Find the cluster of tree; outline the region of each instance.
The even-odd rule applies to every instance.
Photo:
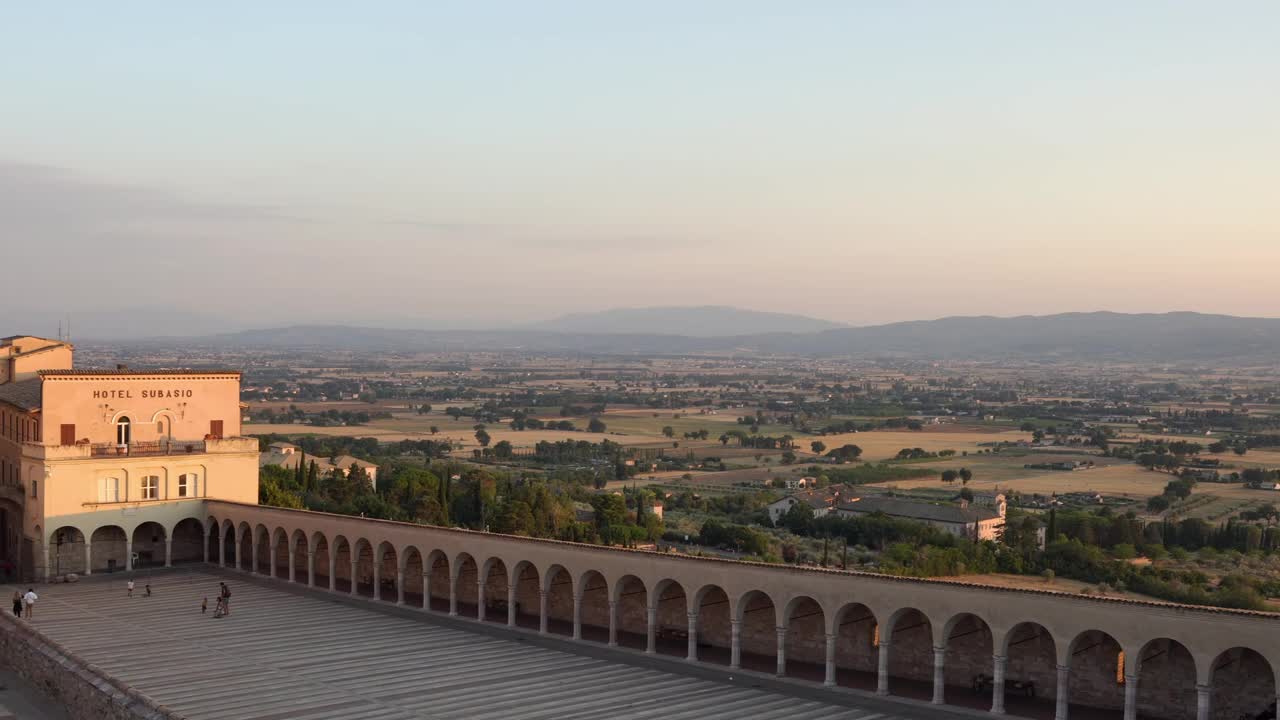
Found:
[[[833,448],[826,453],[826,456],[840,462],[852,462],[857,460],[863,452],[859,446],[852,444],[845,444],[838,448]]]
[[[1280,481],[1280,471],[1274,470],[1266,470],[1258,468],[1249,468],[1242,471],[1239,476],[1242,481],[1250,488],[1259,489],[1272,486],[1275,482]]]
[[[821,482],[825,480],[834,483],[853,485],[858,485],[919,478],[933,476],[933,471],[923,468],[882,464],[865,464],[854,467],[834,467],[822,468],[815,466],[809,467],[809,473]]]
[[[936,452],[931,452],[918,447],[914,448],[903,448],[896,454],[895,459],[900,460],[912,460],[954,456],[955,450],[944,450]]]
[[[794,438],[790,435],[784,435],[780,437],[765,436],[745,433],[739,430],[733,430],[721,435],[718,439],[723,445],[727,445],[730,440],[736,440],[738,446],[760,449],[782,449],[786,450],[793,449],[795,444]]]
[[[744,525],[724,523],[714,519],[707,519],[702,526],[698,538],[698,543],[705,546],[731,550],[748,555],[763,557],[769,555],[771,545],[769,536],[760,530]]]
[[[963,467],[957,470],[953,469],[944,470],[941,474],[941,481],[945,483],[953,483],[957,480],[961,480],[964,485],[971,481],[974,474],[968,468]]]
[[[291,443],[308,455],[328,458],[340,455],[350,455],[371,459],[384,454],[384,448],[376,438],[370,437],[359,438],[350,436],[317,436],[309,435],[294,437],[278,434],[255,435],[259,441],[260,451],[266,452],[271,444],[281,442]]]

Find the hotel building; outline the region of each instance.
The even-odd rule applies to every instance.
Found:
[[[3,542],[0,573],[23,579],[48,579],[67,574],[132,569],[136,563],[162,565],[206,558],[204,499],[258,502],[258,442],[241,436],[240,372],[168,370],[134,371],[122,366],[114,370],[73,370],[73,346],[64,342],[28,336],[0,338],[0,538]]]

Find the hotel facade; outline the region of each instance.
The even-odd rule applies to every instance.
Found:
[[[0,565],[9,576],[25,580],[42,580],[70,574],[134,569],[135,564],[158,565],[205,559],[205,499],[256,503],[258,498],[258,442],[241,436],[240,372],[168,370],[134,371],[122,366],[112,370],[73,370],[74,349],[69,343],[29,336],[0,338],[0,533],[4,546]]]

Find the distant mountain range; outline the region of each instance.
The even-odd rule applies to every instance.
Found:
[[[657,318],[685,312],[698,323],[715,323],[717,317],[725,317],[725,327],[748,320],[751,311],[714,308],[658,308],[566,317],[533,329],[472,331],[403,330],[331,325],[303,325],[188,338],[156,339],[164,343],[182,342],[245,347],[363,349],[369,351],[502,350],[628,354],[746,353],[956,359],[1097,360],[1159,362],[1207,362],[1240,361],[1273,363],[1280,359],[1280,319],[1252,318],[1182,312],[1159,314],[1128,314],[1104,312],[1011,317],[954,317],[862,327],[839,327],[807,331],[775,329],[785,323],[811,328],[825,321],[763,312],[766,331],[721,334],[721,327],[703,328],[700,337],[685,325],[686,333],[635,332],[635,328],[651,328]]]
[[[565,333],[678,335],[692,337],[725,337],[783,332],[798,333],[813,333],[849,326],[801,315],[756,311],[724,306],[674,307],[620,308],[596,312],[568,314],[552,320],[529,326],[530,329]]]

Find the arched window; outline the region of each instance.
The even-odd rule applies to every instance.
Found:
[[[143,476],[141,487],[143,500],[155,500],[159,499],[160,477],[154,476]]]
[[[127,416],[123,416],[116,422],[117,438],[117,445],[128,445],[131,441],[131,421]]]

